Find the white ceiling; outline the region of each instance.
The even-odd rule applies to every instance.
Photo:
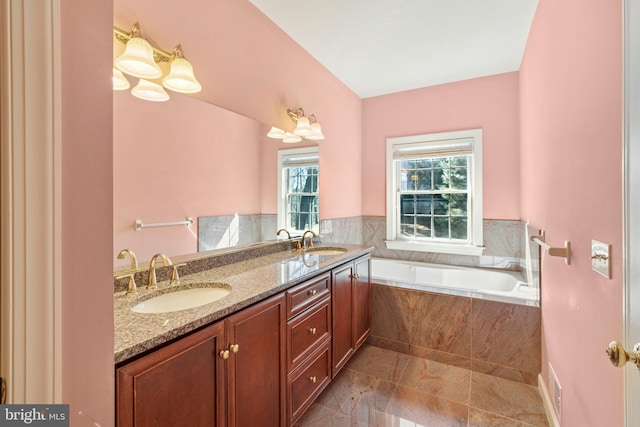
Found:
[[[538,0],[250,0],[253,4],[359,96],[363,98],[461,80],[518,70]]]

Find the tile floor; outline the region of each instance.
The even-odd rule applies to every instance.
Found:
[[[384,349],[370,345],[364,345],[318,398],[296,425],[300,427],[352,426],[357,427],[371,426],[388,427],[474,426],[548,426],[542,402],[536,387]]]

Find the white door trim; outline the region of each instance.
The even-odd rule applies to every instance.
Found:
[[[0,47],[0,88],[2,92],[0,108],[0,136],[1,140],[0,207],[1,260],[0,271],[0,345],[0,371],[7,380],[7,403],[62,403],[61,364],[61,178],[60,85],[60,39],[59,0],[3,0],[0,12],[1,24]]]
[[[624,7],[624,174],[624,263],[624,302],[623,306],[624,326],[624,345],[628,349],[640,340],[640,185],[640,145],[640,83],[638,79],[640,72],[640,0],[624,0]],[[640,425],[640,408],[637,404],[637,400],[640,396],[640,373],[633,363],[628,363],[625,369],[625,426],[630,427]]]

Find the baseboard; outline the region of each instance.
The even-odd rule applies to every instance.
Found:
[[[550,425],[550,427],[561,427],[560,421],[559,421],[553,405],[549,391],[540,373],[538,376],[538,387],[540,395],[542,399],[546,415]]]

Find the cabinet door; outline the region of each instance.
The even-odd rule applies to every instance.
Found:
[[[218,353],[221,349],[224,341],[224,324],[220,322],[165,347],[126,365],[118,369],[116,375],[117,401],[117,422],[119,427],[160,425],[164,427],[201,426],[225,426],[225,420],[224,363],[218,363]]]
[[[229,410],[228,419],[230,427],[277,427],[285,425],[285,403],[286,369],[285,365],[286,307],[284,295],[280,294],[241,311],[227,319],[227,340],[229,344],[230,356],[228,360],[229,376]]]
[[[352,304],[353,297],[352,288],[352,276],[354,271],[353,262],[333,270],[332,275],[332,321],[333,325],[332,344],[332,378],[334,377],[351,356],[354,350]]]
[[[353,284],[354,293],[353,300],[353,313],[355,350],[359,348],[369,336],[371,325],[371,296],[370,267],[370,257],[355,260],[355,272]]]

